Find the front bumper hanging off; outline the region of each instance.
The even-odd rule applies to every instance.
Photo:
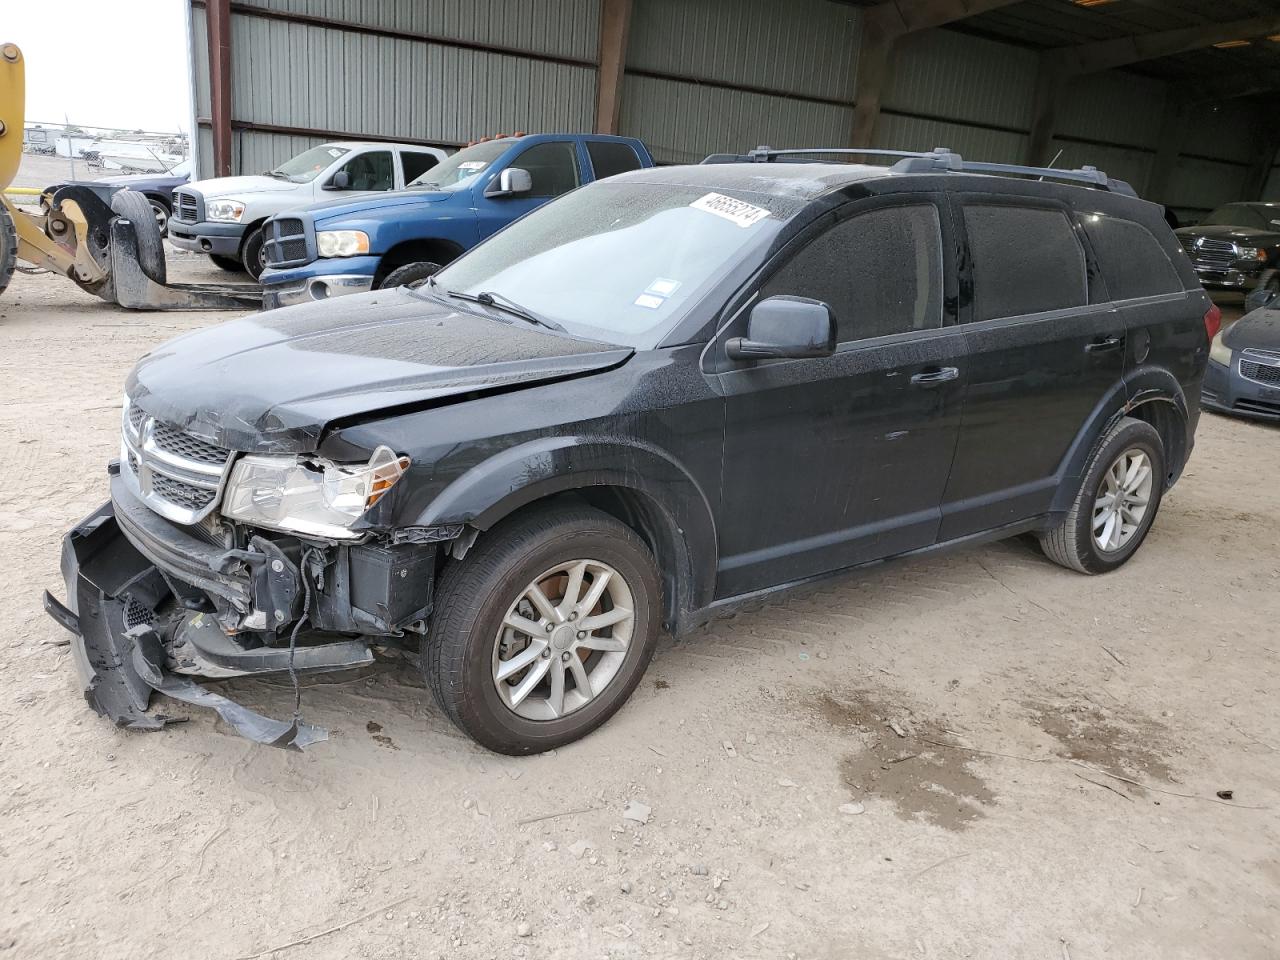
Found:
[[[146,557],[122,532],[113,504],[109,501],[70,531],[64,539],[61,565],[69,602],[65,606],[46,591],[43,598],[46,611],[73,634],[72,653],[88,704],[98,713],[129,730],[158,730],[176,719],[163,714],[147,712],[153,691],[196,706],[210,707],[242,735],[261,744],[298,749],[327,738],[326,730],[298,721],[273,720],[166,669],[167,653],[154,624],[154,611],[167,595],[167,585],[153,558]],[[295,664],[297,671],[333,670],[368,664],[373,658],[365,643],[353,641],[296,649]],[[236,667],[224,675],[277,672],[288,667],[288,649],[273,647],[251,651],[256,659],[236,650]],[[187,620],[214,638],[198,650],[203,662],[218,663],[218,646],[230,643],[208,616],[190,615]],[[209,569],[209,578],[231,580],[228,576]],[[247,580],[242,586],[247,591],[253,588]]]

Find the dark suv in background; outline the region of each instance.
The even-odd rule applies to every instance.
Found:
[[[1033,532],[1054,562],[1090,575],[1112,571],[1134,555],[1192,450],[1208,344],[1219,319],[1158,208],[1100,173],[969,164],[947,151],[902,156],[894,166],[785,162],[764,149],[746,162],[639,170],[586,186],[532,212],[420,284],[254,315],[185,335],[142,358],[126,384],[120,460],[109,467],[111,499],[66,536],[63,565],[70,604],[46,596],[47,609],[70,629],[90,704],[124,726],[157,728],[166,719],[145,712],[152,690],[214,708],[250,738],[295,747],[320,736],[312,727],[262,718],[188,679],[348,667],[369,662],[371,644],[419,649],[427,682],[444,713],[484,746],[507,753],[537,753],[583,736],[617,711],[640,681],[663,627],[678,634],[744,599],[881,559]]]
[[[1197,225],[1178,229],[1176,233],[1202,284],[1210,290],[1248,292],[1261,288],[1280,295],[1280,202],[1240,202],[1226,204],[1216,209]]]

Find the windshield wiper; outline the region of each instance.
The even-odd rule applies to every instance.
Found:
[[[479,303],[490,308],[495,308],[522,319],[534,325],[539,326],[558,332],[567,333],[567,329],[554,320],[544,317],[521,305],[502,294],[486,291],[482,291],[474,295],[450,290],[438,285],[433,276],[428,281],[428,286],[440,294],[446,296],[471,302]]]
[[[278,170],[269,170],[264,175],[269,177],[288,180],[292,182],[292,178],[288,175]]]

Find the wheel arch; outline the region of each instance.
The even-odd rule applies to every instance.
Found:
[[[434,262],[444,266],[465,252],[464,248],[456,242],[439,238],[403,240],[392,246],[381,258],[374,279],[374,286],[377,287],[385,277],[398,267],[418,261]]]
[[[575,497],[617,518],[637,533],[653,551],[664,587],[664,619],[674,633],[692,621],[690,614],[708,605],[713,597],[718,544],[711,509],[701,488],[681,467],[658,449],[636,441],[572,438],[549,438],[510,448],[473,467],[446,487],[412,523],[416,526],[468,525],[482,537],[495,525],[518,512],[536,509],[560,498]]]
[[[1060,472],[1062,479],[1050,509],[1055,513],[1067,510],[1077,494],[1092,451],[1121,419],[1128,416],[1150,423],[1160,435],[1166,458],[1165,488],[1170,487],[1179,477],[1189,453],[1188,425],[1190,416],[1185,392],[1175,376],[1167,370],[1156,367],[1142,367],[1132,371],[1109,391],[1094,409],[1069,449]]]

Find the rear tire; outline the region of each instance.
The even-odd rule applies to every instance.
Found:
[[[213,264],[224,270],[231,272],[244,272],[244,268],[240,261],[233,257],[213,254],[209,254],[209,258]]]
[[[440,264],[431,262],[415,262],[400,266],[390,272],[379,284],[378,289],[388,289],[401,286],[410,286],[425,280],[442,268]]]
[[[1141,546],[1158,512],[1166,480],[1165,454],[1160,435],[1149,423],[1126,416],[1102,439],[1091,456],[1079,492],[1059,526],[1040,536],[1041,547],[1048,558],[1061,565],[1088,575],[1109,572],[1124,564]]]
[[[144,274],[156,283],[164,284],[167,278],[163,241],[151,202],[144,194],[126,188],[117,191],[111,195],[110,206],[113,213],[132,222],[137,239],[139,264]]]
[[[15,268],[17,243],[16,229],[8,210],[4,205],[0,202],[0,294],[6,289]]]
[[[569,503],[518,516],[487,531],[464,559],[445,567],[421,660],[426,680],[441,708],[458,727],[486,748],[509,755],[536,754],[576,740],[600,726],[622,706],[640,681],[656,646],[661,608],[661,587],[653,556],[636,533],[606,513]],[[530,602],[535,588],[546,603]],[[527,624],[528,634],[511,624]],[[525,667],[512,663],[523,656]]]

